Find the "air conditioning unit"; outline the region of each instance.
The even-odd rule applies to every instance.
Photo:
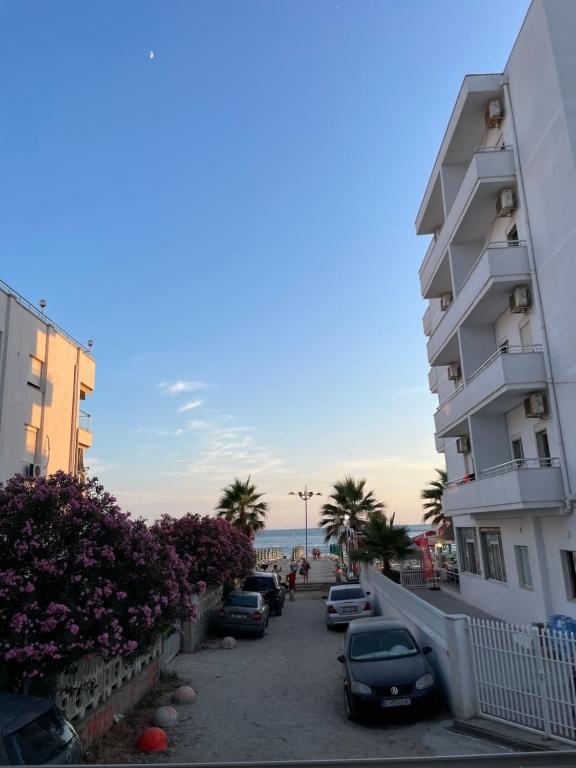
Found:
[[[542,393],[533,393],[526,398],[525,397],[524,404],[525,416],[528,418],[543,418],[547,416],[548,412],[546,396]]]
[[[498,217],[510,216],[516,210],[516,204],[514,190],[509,188],[501,190],[496,200],[496,208]]]
[[[456,449],[458,453],[462,454],[466,454],[471,452],[470,440],[468,436],[457,437],[456,444]]]
[[[512,313],[525,313],[531,308],[531,298],[529,288],[526,286],[517,286],[510,295],[509,300],[509,308]]]
[[[448,365],[448,379],[453,381],[461,379],[461,368],[459,362],[453,362]]]
[[[446,311],[450,306],[453,300],[453,296],[451,292],[445,292],[441,294],[440,301],[440,307],[441,311]]]
[[[497,97],[489,101],[485,113],[485,124],[487,129],[498,128],[504,116],[504,111],[502,103]]]

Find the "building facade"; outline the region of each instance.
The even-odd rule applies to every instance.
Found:
[[[576,94],[576,3],[571,0],[533,0],[503,74],[466,76],[455,105],[417,217],[416,233],[433,235],[420,269],[421,292],[429,304],[424,316],[431,390],[438,394],[439,406],[434,416],[436,447],[445,454],[449,482],[443,497],[444,510],[454,521],[463,599],[505,620],[527,623],[544,621],[553,614],[576,615]]]
[[[0,483],[17,474],[34,477],[51,474],[59,470],[80,475],[84,473],[84,452],[92,446],[91,418],[83,409],[84,400],[94,389],[95,363],[88,349],[75,340],[7,285],[0,282]]]

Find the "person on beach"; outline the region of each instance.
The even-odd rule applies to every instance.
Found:
[[[311,567],[308,561],[304,558],[302,558],[301,565],[299,571],[300,575],[302,575],[304,583],[308,583],[309,576],[309,572]]]
[[[286,581],[288,586],[289,596],[289,601],[294,601],[295,599],[296,575],[297,577],[296,566],[297,565],[293,564],[290,567],[290,571],[286,577]]]

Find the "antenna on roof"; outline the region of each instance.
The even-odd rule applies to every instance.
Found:
[[[87,342],[87,345],[89,349],[90,355],[94,344],[94,340],[93,339],[89,339]]]

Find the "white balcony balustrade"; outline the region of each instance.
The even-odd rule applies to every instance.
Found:
[[[513,460],[481,471],[476,475],[467,475],[460,479],[451,481],[446,485],[443,496],[443,510],[446,515],[455,516],[466,514],[473,514],[507,512],[561,508],[564,504],[564,491],[559,459],[555,458],[527,458]]]

